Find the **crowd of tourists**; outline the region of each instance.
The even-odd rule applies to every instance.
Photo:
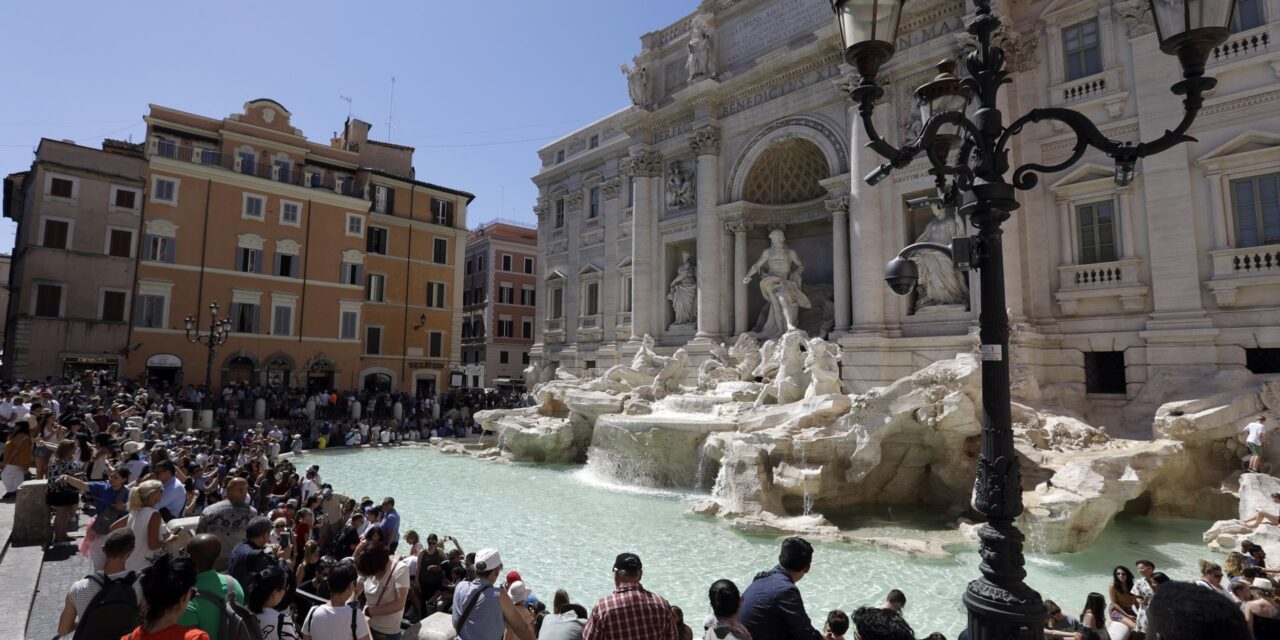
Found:
[[[326,441],[392,443],[415,435],[412,423],[326,419],[241,426],[223,420],[218,431],[196,434],[175,429],[171,395],[89,375],[79,381],[5,385],[0,393],[0,426],[4,427],[3,479],[10,496],[27,476],[46,479],[53,545],[74,542],[81,516],[88,518],[78,545],[94,572],[70,586],[59,622],[59,637],[143,640],[349,640],[400,640],[405,629],[435,613],[445,613],[460,640],[691,640],[696,626],[706,640],[915,640],[904,592],[894,589],[881,601],[845,611],[807,612],[799,585],[815,565],[814,548],[800,537],[783,540],[777,563],[742,586],[724,578],[708,584],[706,617],[697,621],[642,585],[645,565],[636,553],[618,553],[610,569],[616,589],[588,608],[560,589],[547,601],[534,592],[537,576],[524,576],[493,547],[466,552],[457,538],[404,530],[394,497],[346,497],[322,479],[320,466],[294,454]],[[1247,542],[1221,566],[1205,561],[1196,582],[1173,582],[1146,559],[1114,570],[1106,594],[1090,593],[1078,614],[1048,600],[1045,636],[1088,639],[1277,638],[1276,576],[1261,547]],[[469,392],[436,398],[442,418],[466,430],[473,411],[520,400]],[[195,529],[171,527],[174,519],[197,516]],[[1248,525],[1280,522],[1276,514],[1260,513]],[[824,621],[821,631],[811,623],[813,612]]]

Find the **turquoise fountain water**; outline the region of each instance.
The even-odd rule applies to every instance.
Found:
[[[708,611],[706,590],[714,580],[728,577],[744,589],[755,574],[776,564],[778,538],[744,535],[718,521],[686,513],[692,501],[700,496],[621,486],[582,467],[557,467],[485,462],[421,447],[381,450],[336,451],[305,455],[300,462],[320,464],[323,480],[353,497],[394,495],[404,522],[402,529],[456,536],[469,552],[488,546],[500,548],[507,568],[519,571],[538,596],[549,599],[557,588],[566,588],[576,602],[589,606],[613,589],[609,567],[620,551],[638,552],[645,564],[644,585],[684,609],[687,621],[701,636],[700,622]],[[921,637],[937,630],[954,639],[965,621],[960,597],[968,581],[977,576],[977,552],[961,550],[954,559],[927,561],[850,545],[818,543],[812,571],[799,585],[809,612],[819,627],[827,611],[839,607],[847,612],[879,602],[890,588],[901,588],[908,596],[907,618]],[[1081,553],[1028,558],[1028,583],[1075,615],[1091,590],[1105,594],[1112,567],[1146,557],[1174,579],[1191,579],[1197,559],[1209,556],[1199,539],[1209,523],[1188,520],[1128,518],[1111,525],[1095,546]],[[839,524],[873,530],[876,535],[918,535],[922,530],[902,521],[904,509],[895,509],[896,523],[876,516],[843,517]]]

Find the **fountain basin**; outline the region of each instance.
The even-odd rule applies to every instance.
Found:
[[[699,477],[699,466],[705,464],[702,446],[708,434],[736,430],[736,421],[702,414],[680,414],[666,412],[647,415],[605,415],[597,419],[593,433],[588,457],[594,468],[608,476],[624,482],[653,487],[696,487],[704,478]]]

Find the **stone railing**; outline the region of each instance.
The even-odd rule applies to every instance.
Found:
[[[622,311],[617,313],[617,325],[621,327],[622,326],[629,326],[631,323],[631,319],[632,313],[629,311]]]
[[[1122,116],[1129,93],[1124,89],[1123,67],[1117,66],[1086,77],[1056,84],[1049,87],[1049,100],[1052,106],[1064,106],[1069,105],[1077,109],[1083,109],[1091,105],[1104,107],[1108,116],[1113,119]],[[1065,131],[1064,125],[1055,124],[1054,131]]]
[[[599,327],[600,315],[592,315],[590,316],[584,316],[580,318],[579,327],[581,329],[594,329]]]
[[[1268,51],[1272,36],[1270,32],[1270,24],[1233,35],[1228,41],[1214,48],[1206,63],[1211,66],[1226,63]]]
[[[550,319],[546,320],[546,331],[563,331],[563,320],[559,318],[554,319]]]
[[[1238,306],[1238,294],[1242,289],[1280,285],[1280,243],[1253,247],[1223,249],[1210,252],[1213,268],[1213,277],[1207,284],[1214,295],[1219,306],[1226,307]]]
[[[1129,313],[1143,311],[1148,289],[1141,281],[1141,260],[1137,258],[1128,258],[1123,260],[1077,265],[1066,265],[1058,267],[1060,282],[1059,288],[1055,295],[1065,315],[1072,316],[1080,314],[1080,305],[1082,301],[1093,300],[1104,304],[1089,306],[1100,307],[1099,312],[1113,312],[1121,310]],[[1121,309],[1114,309],[1116,300]]]

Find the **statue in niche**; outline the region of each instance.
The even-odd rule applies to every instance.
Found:
[[[713,41],[710,32],[710,24],[707,15],[698,15],[691,22],[688,46],[688,55],[686,63],[690,83],[701,77],[713,77],[715,73],[713,55]]]
[[[688,251],[681,251],[681,260],[676,270],[676,276],[671,282],[668,290],[667,299],[671,302],[674,314],[674,323],[668,328],[673,328],[692,325],[696,323],[697,306],[697,281],[693,259]]]
[[[951,305],[963,305],[967,303],[969,294],[967,284],[962,273],[956,270],[950,257],[940,251],[926,250],[918,252],[910,258],[918,266],[919,278],[916,290],[915,309]],[[953,209],[933,208],[934,219],[930,221],[916,241],[948,245],[954,238],[966,235],[965,225]]]
[[[621,66],[621,71],[627,79],[629,97],[634,105],[642,107],[646,106],[648,102],[648,82],[647,71],[642,65],[637,62],[634,68],[624,63]]]
[[[771,244],[749,270],[743,281],[743,285],[749,285],[752,278],[758,271],[761,275],[760,286],[761,293],[769,307],[768,315],[763,327],[758,328],[756,332],[758,338],[772,339],[796,328],[800,309],[811,308],[811,302],[802,290],[802,274],[804,266],[795,252],[786,245],[784,232],[780,229],[774,229],[769,234]]]
[[[667,208],[674,209],[695,205],[695,185],[692,174],[684,168],[683,163],[675,160],[668,168],[668,174],[666,186]]]

